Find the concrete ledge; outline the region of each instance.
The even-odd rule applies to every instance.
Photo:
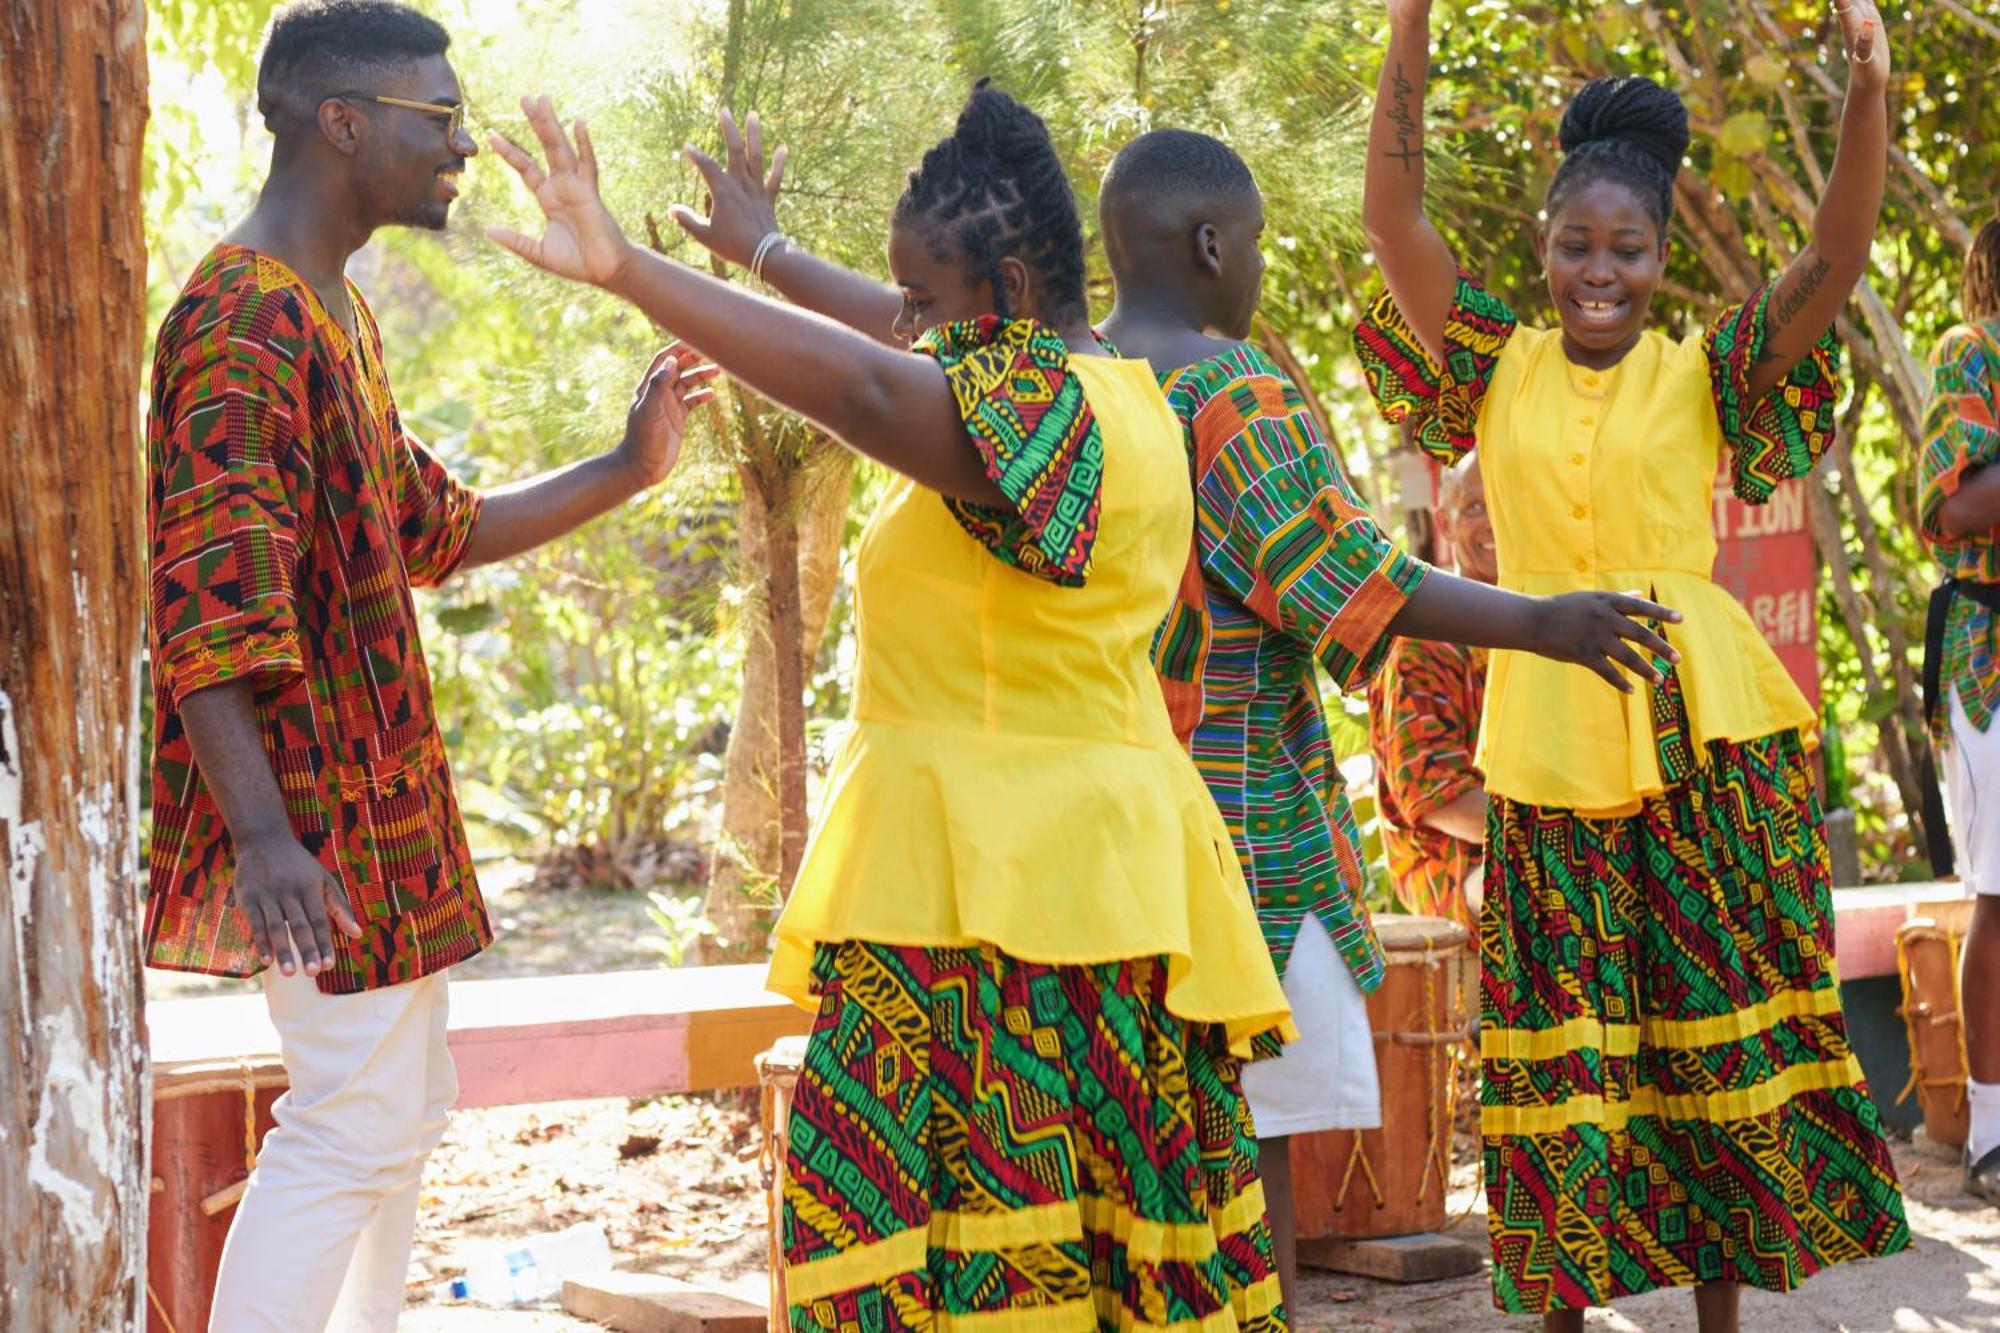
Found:
[[[726,1294],[703,1289],[668,1277],[628,1273],[609,1273],[565,1281],[560,1300],[566,1313],[627,1333],[763,1333],[770,1327],[768,1310]]]

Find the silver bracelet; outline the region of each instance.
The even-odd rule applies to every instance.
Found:
[[[762,269],[770,254],[780,245],[790,245],[789,238],[780,231],[774,230],[763,237],[756,246],[748,268],[751,279],[762,283]]]

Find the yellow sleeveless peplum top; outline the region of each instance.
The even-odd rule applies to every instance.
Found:
[[[795,887],[778,923],[769,987],[808,1007],[814,946],[853,939],[924,948],[989,944],[1021,960],[1068,965],[1163,957],[1169,1010],[1189,1020],[1222,1025],[1239,1053],[1261,1032],[1293,1029],[1224,823],[1192,762],[1176,741],[1148,651],[1172,600],[1192,541],[1192,497],[1180,431],[1146,362],[1070,356],[1054,333],[1026,321],[940,329],[930,340],[1000,488],[1014,496],[1023,460],[1008,453],[1025,415],[1081,408],[1067,451],[1068,491],[1040,517],[1082,528],[1089,572],[1066,587],[1009,555],[1021,522],[957,503],[899,478],[867,525],[857,553],[855,601],[858,648],[851,731],[834,763]],[[1073,446],[1093,436],[1087,456]]]
[[[1378,403],[1393,420],[1415,415],[1423,447],[1451,462],[1478,444],[1503,587],[1532,596],[1591,590],[1637,592],[1683,613],[1663,633],[1682,657],[1677,669],[1698,757],[1709,742],[1744,741],[1792,729],[1815,736],[1817,716],[1740,603],[1714,581],[1713,489],[1726,450],[1735,494],[1761,504],[1779,481],[1808,474],[1831,438],[1837,370],[1830,335],[1765,399],[1749,401],[1746,381],[1763,345],[1768,285],[1744,305],[1728,308],[1705,332],[1678,341],[1649,331],[1613,369],[1595,372],[1567,360],[1560,330],[1520,327],[1502,303],[1464,279],[1447,324],[1447,366],[1432,363],[1385,294],[1356,333],[1356,341]],[[1606,818],[1634,813],[1644,797],[1665,791],[1647,686],[1622,695],[1586,668],[1505,650],[1492,654],[1478,758],[1489,792],[1519,802]]]

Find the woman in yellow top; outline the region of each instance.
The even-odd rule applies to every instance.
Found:
[[[791,1114],[784,1230],[792,1327],[892,1329],[982,1318],[1012,1327],[1284,1327],[1239,1066],[1257,1037],[1291,1033],[1288,1013],[1219,814],[1172,732],[1147,651],[1185,560],[1193,505],[1176,425],[1145,364],[1107,357],[1085,318],[1082,237],[1070,191],[1041,121],[998,90],[981,89],[912,176],[890,235],[889,262],[906,297],[891,345],[649,254],[628,243],[600,200],[587,130],[570,141],[546,100],[525,103],[548,164],[496,139],[547,215],[541,238],[496,230],[495,240],[554,273],[603,286],[687,338],[736,378],[902,474],[867,528],[858,557],[856,722],[779,930],[771,985],[819,1011]]]
[[[1838,151],[1809,247],[1777,280],[1679,342],[1645,327],[1667,261],[1674,180],[1689,142],[1686,111],[1674,94],[1642,78],[1596,80],[1577,93],[1561,125],[1564,160],[1548,190],[1541,241],[1557,328],[1531,329],[1465,276],[1423,212],[1422,106],[1429,59],[1429,0],[1390,0],[1390,40],[1370,136],[1364,217],[1388,290],[1356,335],[1379,403],[1393,419],[1415,417],[1425,446],[1448,458],[1480,446],[1503,587],[1533,593],[1592,588],[1633,588],[1684,613],[1666,633],[1681,659],[1661,684],[1623,696],[1571,667],[1503,652],[1493,656],[1480,758],[1491,799],[1483,921],[1482,1123],[1496,1303],[1506,1311],[1543,1313],[1547,1329],[1581,1329],[1584,1308],[1655,1287],[1692,1284],[1702,1330],[1734,1330],[1740,1284],[1786,1291],[1826,1264],[1908,1245],[1900,1190],[1839,1011],[1823,823],[1805,750],[1815,717],[1741,607],[1712,581],[1711,486],[1726,452],[1737,495],[1761,503],[1779,480],[1807,475],[1834,431],[1835,351],[1828,329],[1865,266],[1884,185],[1888,51],[1874,4],[1855,0],[1838,11],[1851,71]]]

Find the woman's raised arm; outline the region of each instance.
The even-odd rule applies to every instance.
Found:
[[[578,121],[574,146],[547,98],[523,98],[524,109],[545,153],[546,167],[525,150],[495,135],[490,146],[522,176],[546,220],[540,238],[507,228],[489,229],[491,239],[529,262],[563,278],[594,284],[632,303],[753,391],[810,419],[851,447],[947,496],[1000,507],[1007,504],[967,433],[941,367],[927,356],[895,350],[831,320],[755,294],[631,245],[598,193],[597,163],[586,126]]]
[[[1768,394],[1812,348],[1836,318],[1867,268],[1884,192],[1888,130],[1886,92],[1891,57],[1879,12],[1872,0],[1849,0],[1836,8],[1849,61],[1849,80],[1835,158],[1815,216],[1811,241],[1781,275],[1767,305],[1764,349],[1748,380],[1752,402]]]
[[[1457,262],[1424,211],[1425,168],[1423,130],[1424,100],[1430,60],[1430,0],[1388,0],[1390,34],[1369,132],[1362,219],[1378,266],[1405,322],[1435,360],[1443,361],[1445,325],[1456,287]]]

